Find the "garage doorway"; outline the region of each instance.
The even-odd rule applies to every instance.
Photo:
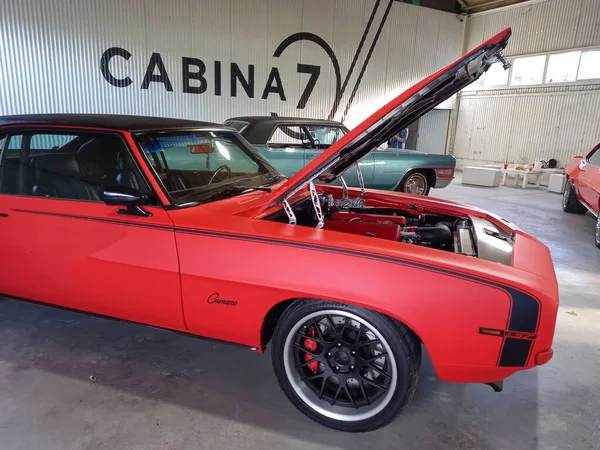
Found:
[[[434,154],[445,154],[448,127],[450,114],[450,110],[442,109],[434,109],[426,114],[418,120],[413,131],[413,124],[409,128],[409,136],[407,148],[411,148],[422,152]],[[411,133],[413,140],[411,142]]]

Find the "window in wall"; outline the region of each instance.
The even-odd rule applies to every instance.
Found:
[[[580,55],[581,55],[581,51],[573,51],[573,52],[553,54],[549,55],[548,64],[545,83],[559,83],[576,81]]]
[[[502,64],[493,64],[486,73],[484,83],[484,87],[497,86],[506,86],[508,82],[509,71],[503,68]]]
[[[600,50],[591,50],[582,52],[578,75],[577,76],[577,80],[584,80],[589,79],[600,78]]]
[[[524,57],[515,59],[512,71],[512,75],[510,84],[516,86],[542,84],[546,55],[537,55],[539,56]]]

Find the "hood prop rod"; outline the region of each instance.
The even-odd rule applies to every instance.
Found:
[[[359,162],[357,162],[356,165],[357,173],[358,177],[358,181],[361,189],[361,193],[358,198],[362,198],[365,194],[365,186],[363,177],[361,169],[360,170]]]
[[[348,187],[343,176],[341,176],[339,177],[342,187],[343,190],[342,195],[342,201],[347,201],[349,197],[348,192]]]

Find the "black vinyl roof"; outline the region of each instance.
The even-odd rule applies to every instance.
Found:
[[[237,122],[245,122],[247,124],[240,132],[245,139],[252,144],[259,145],[265,144],[271,136],[276,128],[280,126],[300,126],[305,125],[322,126],[339,127],[346,128],[339,122],[321,119],[315,119],[296,117],[266,116],[243,116],[239,117],[234,117],[227,119],[224,123],[236,121]]]
[[[165,130],[183,128],[200,128],[225,129],[223,125],[207,122],[179,119],[144,116],[122,115],[86,114],[36,114],[28,115],[0,116],[0,126],[23,124],[48,125],[87,127],[101,128],[128,131]]]

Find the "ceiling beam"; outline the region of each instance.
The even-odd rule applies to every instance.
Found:
[[[462,7],[459,11],[460,12],[467,12],[473,9],[475,9],[484,7],[504,2],[504,0],[488,0],[488,1],[475,5],[468,6],[466,5]],[[458,0],[459,4],[463,5],[465,2],[461,0]]]

